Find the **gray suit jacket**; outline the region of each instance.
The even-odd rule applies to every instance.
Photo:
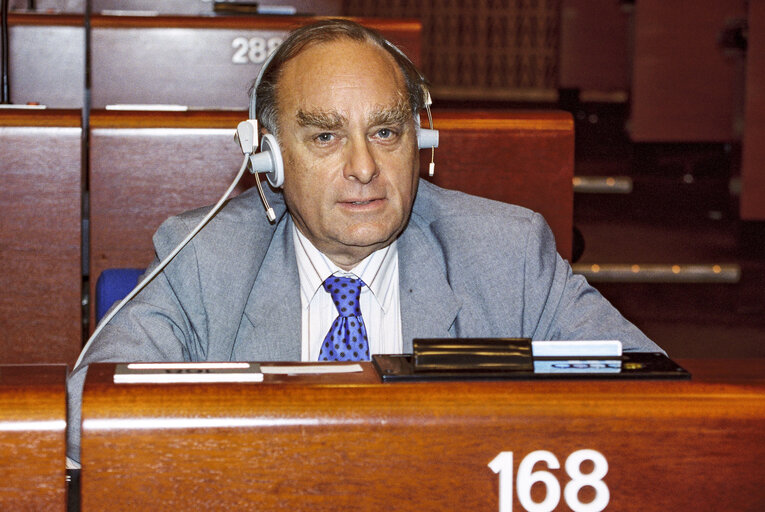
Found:
[[[445,190],[423,181],[419,187],[409,224],[398,240],[401,317],[405,353],[411,351],[413,337],[529,337],[533,339],[621,339],[625,351],[661,351],[656,345],[627,321],[556,253],[553,235],[541,216],[523,208]],[[257,194],[251,190],[229,201],[222,210],[147,288],[113,319],[87,352],[83,365],[70,377],[70,456],[76,459],[79,452],[79,409],[85,365],[98,361],[299,361],[301,352],[299,281],[291,232],[291,220],[279,193],[269,197],[278,221],[268,224]],[[202,208],[166,220],[153,237],[158,260],[168,254],[208,211]]]

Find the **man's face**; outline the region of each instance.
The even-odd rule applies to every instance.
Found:
[[[280,141],[285,167],[284,195],[287,206],[298,228],[319,249],[341,268],[350,269],[372,252],[393,242],[406,225],[416,193],[419,166],[414,123],[402,75],[392,57],[383,50],[371,44],[343,39],[307,48],[283,66],[278,86],[277,103]]]

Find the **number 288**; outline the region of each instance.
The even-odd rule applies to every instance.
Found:
[[[278,37],[272,37],[267,39],[264,37],[256,36],[251,38],[241,37],[237,37],[232,40],[232,46],[234,50],[232,57],[232,64],[259,64],[265,61],[269,54],[277,48],[282,42],[282,38]]]

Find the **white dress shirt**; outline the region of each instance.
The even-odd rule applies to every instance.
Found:
[[[317,249],[293,224],[293,236],[301,291],[302,343],[301,360],[306,361],[317,361],[323,341],[338,313],[330,294],[321,286],[325,279],[332,275],[362,279],[366,286],[361,287],[360,306],[369,341],[370,356],[374,354],[400,354],[403,349],[399,294],[398,254],[396,242],[371,254],[349,271],[342,270]]]

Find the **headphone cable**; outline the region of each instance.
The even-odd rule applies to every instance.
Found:
[[[141,282],[115,307],[104,317],[86,343],[81,352],[74,366],[73,372],[79,367],[87,351],[93,342],[102,330],[117,313],[167,266],[170,262],[212,218],[222,208],[223,204],[233,191],[245,172],[249,161],[250,153],[245,153],[243,162],[234,180],[221,198],[209,212],[175,249],[168,254],[149,275],[143,278]]]

